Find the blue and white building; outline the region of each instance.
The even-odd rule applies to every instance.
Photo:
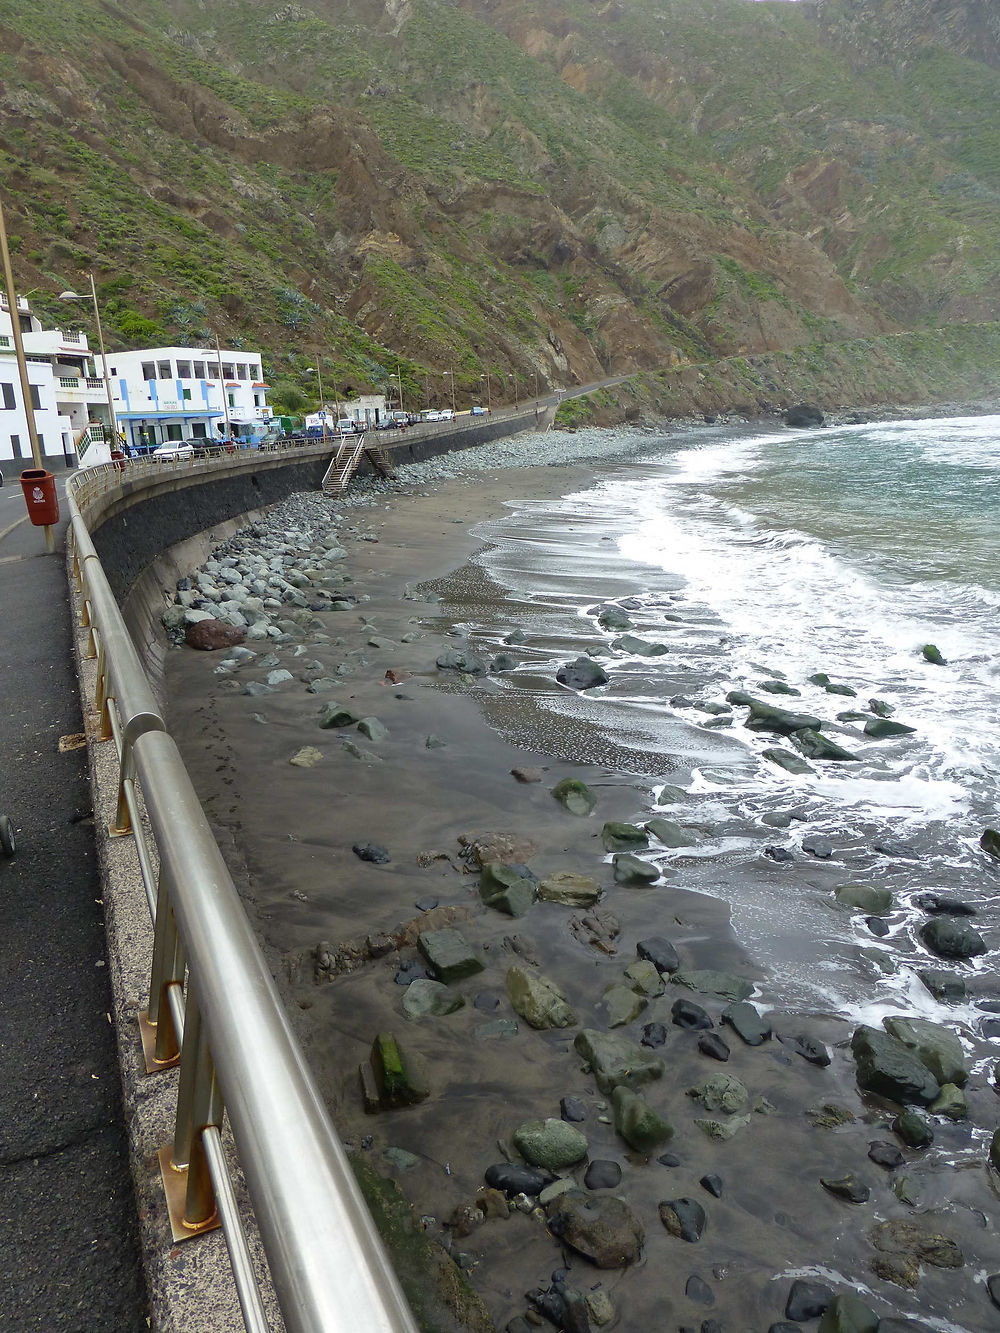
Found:
[[[187,347],[166,347],[108,354],[109,373],[118,424],[130,446],[144,450],[170,441],[223,439],[228,428],[233,437],[252,443],[266,436],[273,414],[265,398],[269,387],[264,378],[260,354],[232,349],[202,349]]]

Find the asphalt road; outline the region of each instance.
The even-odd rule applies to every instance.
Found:
[[[42,530],[17,521],[26,513],[16,472],[5,464],[0,507],[0,810],[11,817],[18,831],[18,851],[12,859],[0,857],[0,968],[4,981],[0,1010],[0,1292],[0,1333],[132,1333],[147,1329],[144,1283],[122,1114],[118,1062],[108,1014],[111,1008],[85,749],[59,754],[58,739],[84,730],[74,664],[60,524],[55,555],[45,554]]]

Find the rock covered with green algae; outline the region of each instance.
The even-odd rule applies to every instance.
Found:
[[[648,1154],[658,1145],[670,1139],[674,1132],[671,1124],[657,1113],[642,1096],[623,1086],[619,1086],[611,1093],[615,1131],[636,1151]]]
[[[588,785],[579,779],[566,778],[560,781],[551,790],[551,794],[568,812],[581,817],[591,814],[597,805],[597,796]]]
[[[649,1051],[626,1038],[594,1029],[583,1029],[574,1040],[574,1049],[590,1065],[599,1089],[609,1096],[617,1086],[625,1086],[634,1090],[662,1077],[665,1063]]]
[[[513,1008],[532,1027],[539,1030],[559,1029],[574,1025],[577,1021],[576,1015],[567,1002],[562,991],[554,981],[540,974],[533,974],[520,966],[513,966],[507,971],[506,986]]]
[[[528,1122],[518,1128],[512,1136],[514,1146],[531,1165],[541,1167],[551,1171],[560,1171],[581,1161],[588,1153],[588,1142],[584,1134],[572,1125],[560,1119],[549,1119]]]
[[[507,864],[499,861],[490,861],[482,866],[480,881],[480,897],[486,905],[513,917],[523,916],[535,901],[537,894],[537,878],[524,866]]]

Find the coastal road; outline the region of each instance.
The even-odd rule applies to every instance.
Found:
[[[62,550],[65,519],[57,530],[57,554],[45,554],[43,533],[26,522],[18,465],[5,463],[0,512],[0,812],[10,815],[18,831],[18,854],[0,861],[0,965],[5,983],[0,1018],[0,1247],[4,1257],[4,1280],[0,1287],[0,1333],[138,1333],[146,1328],[145,1291],[121,1103],[118,1061],[108,1014],[111,1008],[85,748],[60,752],[58,740],[84,730],[72,651],[70,614]],[[64,492],[66,473],[59,473],[59,492]]]

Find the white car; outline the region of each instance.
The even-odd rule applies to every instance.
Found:
[[[438,415],[438,419],[444,421],[450,421],[455,420],[455,410],[446,408],[441,410]]]
[[[429,422],[443,420],[443,413],[437,410],[433,410],[422,414],[423,420]]]
[[[174,461],[191,458],[195,452],[194,448],[190,443],[171,441],[160,445],[153,452],[152,457],[158,459],[166,461]]]

